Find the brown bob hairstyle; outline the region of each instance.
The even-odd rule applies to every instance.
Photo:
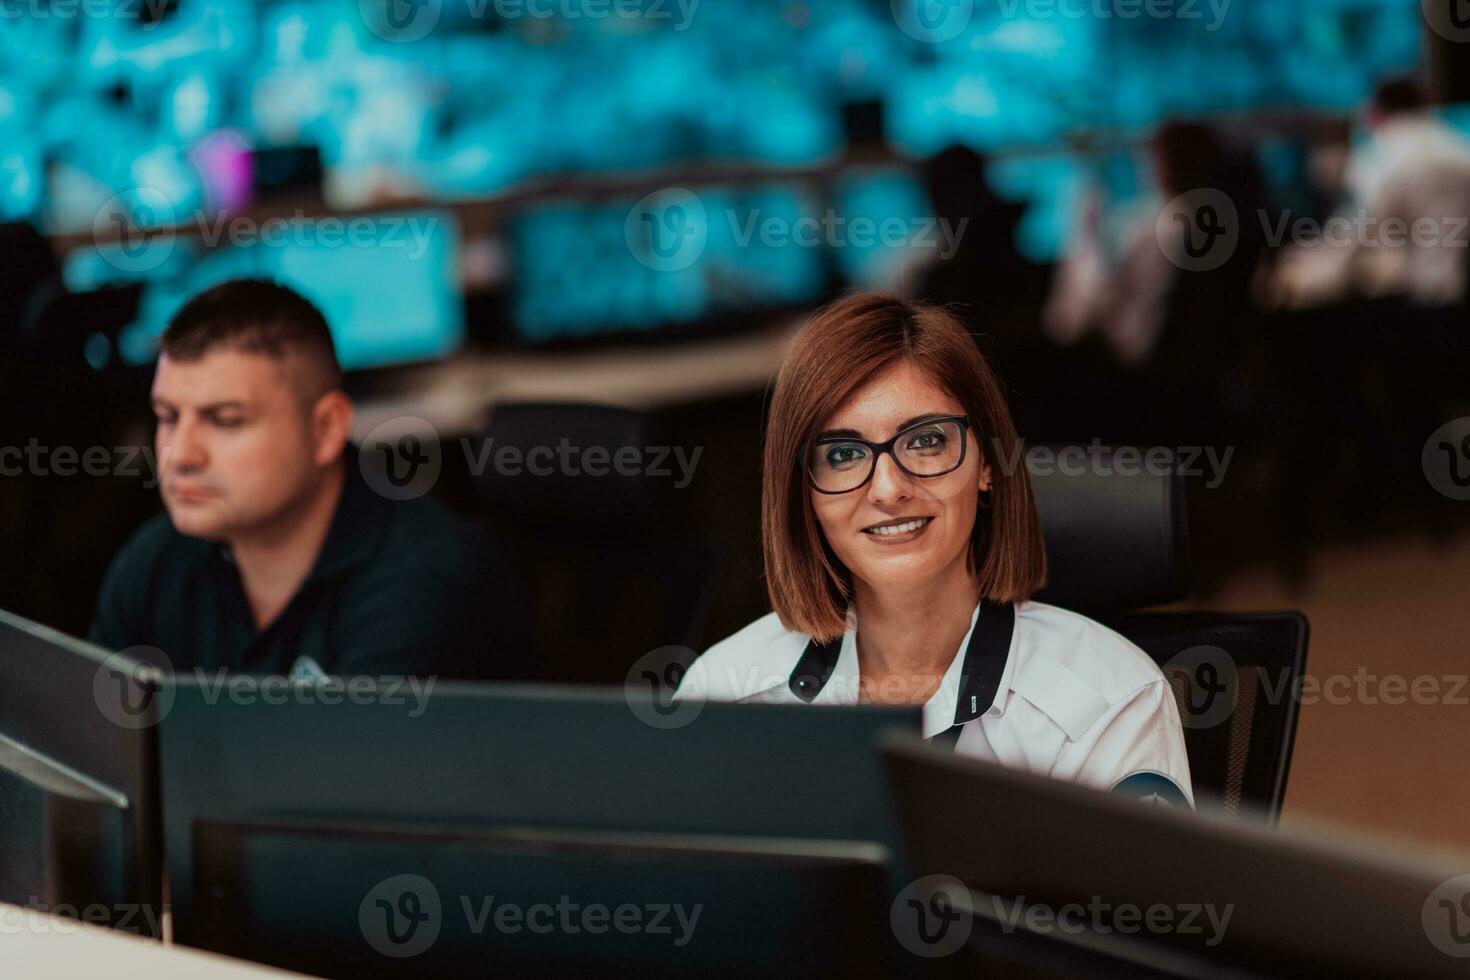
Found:
[[[795,340],[778,374],[772,394],[764,450],[762,533],[767,584],[772,606],[784,626],[826,643],[845,632],[847,607],[853,595],[851,576],[824,540],[812,503],[801,451],[821,426],[855,390],[892,363],[905,360],[919,367],[963,405],[983,461],[992,463],[991,506],[978,509],[968,563],[979,579],[982,598],[1002,604],[1026,600],[1046,582],[1045,552],[1028,472],[1020,460],[1018,438],[997,379],[971,336],[949,311],[869,291],[844,297],[818,312]]]

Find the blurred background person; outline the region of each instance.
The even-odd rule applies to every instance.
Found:
[[[1213,414],[1240,364],[1243,343],[1253,330],[1256,310],[1250,289],[1266,244],[1257,217],[1263,212],[1264,181],[1247,148],[1230,147],[1215,127],[1177,120],[1163,123],[1147,145],[1156,195],[1133,208],[1114,238],[1104,220],[1104,202],[1095,186],[1084,193],[1070,246],[1056,273],[1042,317],[1045,334],[1060,347],[1082,346],[1066,360],[1065,385],[1088,392],[1083,397],[1113,412],[1114,425],[1131,436],[1158,439],[1205,439],[1220,421]],[[1212,207],[1221,195],[1234,206],[1234,237],[1215,244],[1233,251],[1217,260],[1205,255],[1209,268],[1184,267],[1184,237],[1197,229],[1166,220],[1165,207],[1181,198],[1186,218],[1195,219],[1197,207]]]

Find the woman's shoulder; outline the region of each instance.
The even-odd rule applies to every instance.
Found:
[[[1040,658],[1075,675],[1111,704],[1124,700],[1151,684],[1165,682],[1164,676],[1155,662],[1140,648],[1121,634],[1082,614],[1040,602],[1026,601],[1015,606],[1020,648],[1026,658]]]
[[[777,684],[784,683],[810,640],[808,636],[785,629],[774,612],[754,621],[710,647],[693,662],[679,688],[679,695],[704,697],[716,700],[740,700],[760,693]]]

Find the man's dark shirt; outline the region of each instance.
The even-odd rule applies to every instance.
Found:
[[[536,679],[541,673],[530,652],[529,625],[522,591],[485,532],[428,497],[396,502],[378,495],[363,478],[355,448],[348,447],[343,492],[323,546],[308,577],[282,612],[263,630],[258,630],[227,546],[178,533],[165,513],[145,522],[113,560],[102,587],[89,639],[110,651],[145,645],[161,649],[175,670],[203,669],[286,675],[305,656],[328,675],[435,675],[448,678]]]

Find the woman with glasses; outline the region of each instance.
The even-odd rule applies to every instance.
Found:
[[[866,292],[846,298],[819,312],[790,349],[774,386],[765,443],[761,532],[772,612],[713,647],[690,666],[676,697],[768,703],[923,705],[924,734],[967,755],[1153,801],[1189,807],[1193,799],[1180,717],[1171,689],[1154,663],[1127,639],[1080,615],[1030,600],[1046,579],[1043,542],[1020,443],[995,376],[964,327],[942,309]]]

